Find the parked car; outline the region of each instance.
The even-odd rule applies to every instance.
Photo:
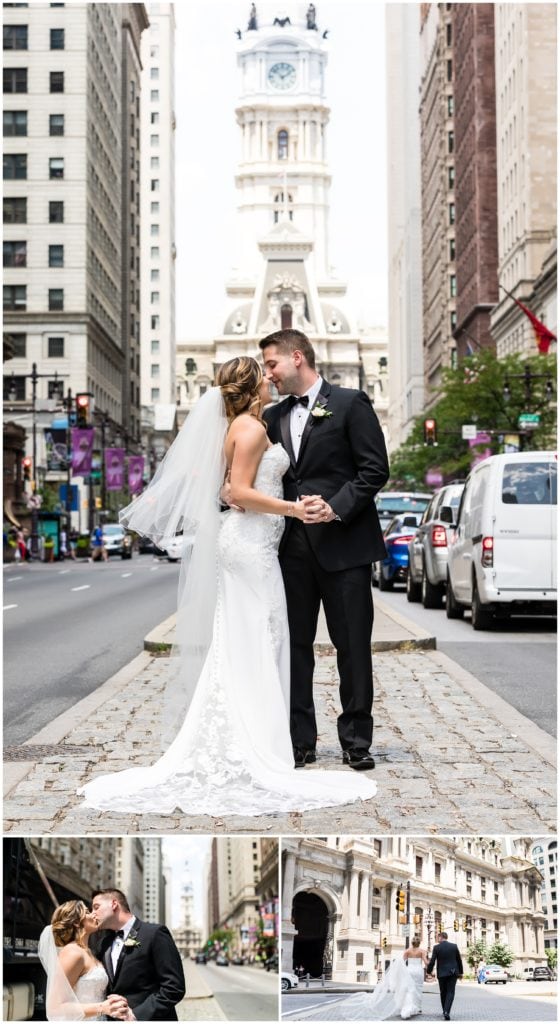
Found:
[[[504,968],[498,965],[490,964],[485,967],[483,982],[484,984],[493,983],[500,983],[505,984],[509,981],[509,976]]]
[[[156,553],[156,546],[153,541],[149,538],[138,534],[137,545],[139,554],[152,553],[152,554]]]
[[[447,560],[450,524],[443,522],[440,517],[440,511],[443,506],[452,507],[456,516],[465,483],[461,482],[447,485],[436,492],[423,514],[418,530],[409,545],[409,567],[407,577],[407,598],[408,602],[421,601],[425,608],[442,608],[447,576]]]
[[[545,965],[535,966],[533,970],[532,977],[530,980],[537,981],[548,981],[554,979],[554,973],[549,967]]]
[[[227,957],[223,955],[218,955],[215,961],[216,965],[221,966],[229,966],[229,961]]]
[[[372,585],[378,585],[381,591],[387,591],[392,589],[395,582],[406,582],[408,567],[408,546],[416,532],[421,513],[417,512],[417,516],[409,513],[405,515],[397,515],[390,521],[383,535],[387,554],[383,560],[374,564],[372,571]]]
[[[512,614],[556,614],[557,456],[554,452],[536,451],[492,456],[474,467],[465,485],[455,527],[453,508],[444,506],[440,509],[440,518],[452,526],[448,556],[446,611],[448,618],[461,618],[466,608],[471,607],[473,629],[478,630],[492,628],[495,614],[505,618]]]
[[[194,959],[196,963],[200,963],[205,964],[207,963],[207,955],[204,953],[197,953]]]
[[[374,498],[382,530],[385,530],[394,516],[411,513],[417,516],[423,514],[432,497],[432,493],[414,492],[396,492],[382,491]]]
[[[108,556],[115,555],[120,555],[122,559],[131,559],[133,550],[133,539],[131,534],[122,526],[116,523],[108,523],[102,525],[103,539],[104,546]],[[93,533],[91,539],[93,542]]]
[[[244,957],[240,956],[236,956],[232,958],[232,964],[238,966],[244,965],[246,961]]]
[[[282,971],[281,974],[281,987],[282,991],[287,991],[293,988],[299,987],[299,980],[297,975],[292,972]]]
[[[163,550],[157,549],[157,552],[167,558],[168,562],[178,562],[186,553],[190,552],[194,538],[189,536],[185,537],[181,532],[174,536],[163,540],[162,545]]]

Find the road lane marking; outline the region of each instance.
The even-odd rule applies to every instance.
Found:
[[[159,568],[159,566],[154,566],[150,568],[150,571],[157,571]]]
[[[79,591],[87,589],[90,589],[90,585],[83,585],[76,587],[70,589],[73,591]]]
[[[131,576],[133,575],[132,572],[128,572],[126,573],[122,573],[121,576],[122,578],[126,578]]]
[[[70,572],[70,570],[69,569],[65,569],[63,570],[59,570],[59,574],[66,574]]]
[[[11,604],[3,607],[3,611],[4,611],[11,609],[16,608],[19,606],[16,604]]]
[[[19,580],[20,580],[24,577],[19,576],[17,577],[12,577],[10,578],[6,581],[7,583],[12,582]]]

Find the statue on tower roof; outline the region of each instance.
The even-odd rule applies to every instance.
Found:
[[[285,15],[281,17],[276,16],[273,22],[273,26],[285,27],[287,25],[291,25],[291,22],[289,16]]]
[[[306,26],[308,30],[313,30],[317,31],[316,16],[316,9],[314,4],[310,3],[306,12],[307,26]]]
[[[252,3],[250,11],[249,21],[248,23],[247,30],[258,30],[257,18],[257,14],[256,7],[255,3]]]

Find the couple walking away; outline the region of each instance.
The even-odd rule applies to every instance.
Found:
[[[463,965],[457,944],[448,941],[447,932],[438,934],[438,942],[434,947],[428,964],[426,951],[421,948],[418,935],[412,939],[411,948],[405,950],[402,956],[394,959],[387,970],[383,979],[376,987],[373,993],[357,993],[344,1000],[344,1017],[345,1021],[370,1020],[384,1020],[394,1017],[409,1019],[422,1013],[422,998],[425,968],[430,976],[436,964],[443,1018],[449,1021],[457,980],[463,975]],[[321,1011],[317,1010],[317,1019],[321,1018]]]
[[[170,933],[165,926],[142,922],[132,914],[125,895],[119,889],[105,889],[93,894],[91,912],[82,901],[68,901],[55,910],[50,925],[43,930],[39,943],[39,955],[47,976],[46,1012],[48,1021],[114,1020],[127,1021],[177,1021],[175,1006],[185,995],[184,973],[180,956]]]
[[[337,656],[342,710],[337,722],[343,765],[361,772],[375,768],[370,748],[373,728],[372,625],[371,563],[385,554],[374,498],[389,476],[384,434],[364,392],[329,385],[316,371],[314,350],[303,332],[282,329],[261,341],[264,369],[251,357],[237,357],[220,366],[216,384],[196,404],[145,492],[121,513],[121,523],[159,543],[180,531],[193,542],[181,565],[176,637],[180,668],[166,694],[167,717],[179,730],[156,764],[98,777],[81,788],[87,806],[127,813],[256,814],[312,809],[368,799],[377,791],[371,777],[350,771],[296,771],[316,761],[317,729],[313,699],[314,642],[321,601]],[[271,406],[270,381],[286,400]]]

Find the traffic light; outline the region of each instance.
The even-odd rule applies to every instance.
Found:
[[[406,901],[406,894],[404,890],[400,889],[397,891],[395,903],[396,910],[400,913],[402,913],[405,911]]]
[[[90,412],[90,395],[86,393],[78,393],[75,398],[76,408],[76,426],[79,428],[84,428],[89,426]]]
[[[383,937],[382,941],[382,945],[384,949],[386,949],[388,945],[388,942],[387,937]]]
[[[424,446],[437,446],[437,425],[436,420],[432,418],[424,419]]]
[[[32,459],[30,456],[25,456],[22,461],[23,471],[23,481],[30,481],[31,477]]]
[[[455,932],[458,932],[460,927],[459,922],[456,918],[454,921],[453,927]]]
[[[467,930],[468,925],[467,924],[467,920],[464,920],[462,924],[462,930],[466,932]]]

